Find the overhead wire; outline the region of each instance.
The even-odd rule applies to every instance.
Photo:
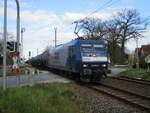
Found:
[[[79,38],[79,35],[78,34],[81,28],[80,26],[78,29],[78,23],[83,20],[94,14],[99,11],[114,4],[120,1],[121,0],[112,1],[114,0],[110,0],[106,2],[106,3],[99,7],[94,11],[82,19],[74,21],[73,23],[76,24],[74,31],[74,34],[78,36]]]
[[[99,11],[104,9],[114,4],[119,1],[121,0],[112,1],[114,0],[110,0],[108,1],[99,7],[91,13],[85,17],[83,19],[87,18],[92,15]],[[68,26],[70,27],[65,30],[62,30],[65,32],[72,28],[73,27],[72,24]],[[76,19],[76,21],[77,21],[77,20]]]
[[[97,12],[103,8],[103,7],[112,2],[112,0],[110,0],[104,4],[91,13],[87,16],[89,16]]]
[[[100,11],[100,10],[104,10],[104,9],[113,5],[114,4],[115,4],[121,0],[114,0],[116,1],[110,0],[104,4],[91,13],[84,18],[86,18]]]
[[[110,0],[108,1],[102,5],[92,12],[82,19],[82,20],[89,17],[90,16],[100,11],[100,10],[104,10],[104,9],[113,5],[114,4],[115,4],[121,0],[114,0],[116,1]],[[72,23],[67,30],[64,31],[66,31],[72,27]],[[73,23],[77,21],[79,20],[74,21]]]

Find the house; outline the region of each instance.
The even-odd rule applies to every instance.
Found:
[[[141,55],[139,56],[144,56],[145,57],[149,55],[150,55],[150,44],[146,45],[142,45],[141,48]]]
[[[141,48],[135,48],[135,55],[136,57],[138,53],[138,56],[141,56]]]
[[[145,58],[145,62],[149,64],[150,64],[150,55],[149,55]]]
[[[136,63],[139,62],[140,63],[140,67],[143,67],[144,68],[148,66],[149,68],[150,62],[150,44],[146,44],[148,45],[142,45],[141,48],[136,48],[135,51],[135,56],[134,56]],[[147,66],[144,64],[147,63]],[[143,62],[144,60],[145,62],[146,63]],[[139,61],[138,62],[138,60],[139,60]]]

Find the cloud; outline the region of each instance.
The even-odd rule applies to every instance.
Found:
[[[86,14],[80,13],[76,13],[66,12],[63,17],[63,20],[65,23],[70,22],[70,23],[75,21],[78,20],[83,19],[88,16]],[[112,14],[110,13],[95,13],[93,14],[87,17],[90,17],[99,18],[103,20],[110,18]]]
[[[36,11],[23,11],[21,12],[21,16],[22,20],[28,22],[32,22],[42,24],[51,24],[54,23],[52,24],[57,23],[59,22],[59,17],[55,14],[51,12],[49,12],[42,10],[38,10]]]
[[[62,15],[60,16],[56,14],[53,12],[49,12],[45,10],[38,10],[34,11],[28,10],[21,10],[20,14],[21,16],[21,22],[24,22],[29,24],[29,23],[33,25],[33,24],[37,24],[36,25],[41,27],[42,26],[48,25],[55,26],[61,26],[63,28],[67,25],[68,25],[77,20],[85,18],[87,15],[82,13],[78,13],[66,12]],[[8,16],[9,20],[14,20],[15,22],[16,18],[16,11],[17,13],[16,9],[12,8],[8,8]],[[92,15],[89,17],[94,17],[98,18],[105,19],[109,18],[111,14],[109,13],[96,13]],[[0,15],[3,16],[3,8],[0,8]],[[12,3],[14,3],[13,1]]]
[[[59,17],[55,14],[53,12],[49,12],[44,10],[40,10],[32,11],[28,10],[24,10],[20,12],[21,16],[21,20],[25,22],[30,22],[42,24],[49,24],[59,22]],[[17,13],[16,9],[10,8],[8,8],[8,17],[12,19],[16,19],[16,11]],[[3,15],[3,8],[0,8],[0,15]]]
[[[113,15],[110,13],[95,13],[89,17],[99,18],[103,20],[105,20],[111,17]]]
[[[138,41],[138,47],[142,47],[140,46],[143,45],[150,44],[150,40],[149,35],[150,37],[150,31],[145,32],[143,34],[144,38],[140,38]],[[133,39],[132,39],[128,41],[126,45],[127,48],[133,51],[134,51],[137,46],[136,41]]]
[[[86,15],[82,13],[75,13],[68,12],[64,13],[64,14],[63,18],[62,18],[65,23],[69,23],[68,22],[70,23],[75,21],[86,17]]]
[[[91,6],[94,6],[96,4],[94,3],[96,2],[93,1],[89,2],[90,7]]]
[[[34,10],[36,11],[24,9],[22,10],[21,11],[21,26],[23,25],[26,29],[26,31],[24,33],[24,53],[26,56],[27,58],[29,50],[30,51],[34,51],[34,57],[36,54],[36,52],[38,48],[40,53],[49,45],[53,45],[54,47],[54,27],[57,27],[58,31],[57,38],[58,36],[58,44],[66,43],[67,42],[75,38],[76,37],[73,32],[74,28],[73,21],[74,21],[85,18],[87,14],[81,13],[65,12],[65,13],[61,15],[57,15],[56,13],[47,11],[45,10]],[[16,8],[10,7],[8,9],[8,21],[11,21],[13,27],[8,31],[13,31],[14,34],[16,34],[16,24],[15,26],[16,19]],[[95,14],[91,16],[99,18],[103,19],[106,19],[110,17],[110,14],[108,13],[95,13]],[[3,15],[3,8],[0,7],[0,19]]]

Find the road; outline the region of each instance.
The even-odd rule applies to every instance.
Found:
[[[70,81],[67,79],[57,75],[50,72],[43,71],[43,72],[38,75],[31,75],[33,76],[25,75],[20,75],[20,82],[21,86],[26,85],[32,84],[35,83],[45,83],[58,82],[67,83]],[[10,76],[8,77],[7,78],[7,87],[12,87],[17,86],[16,81],[17,81],[17,77],[15,76]],[[0,77],[0,87],[2,87],[3,79],[4,78]]]
[[[20,75],[20,82],[21,86],[25,85],[29,85],[35,83],[48,83],[57,82],[68,83],[69,81],[69,80],[63,77],[53,73],[46,71],[41,71],[43,72],[38,75],[31,75],[33,76],[25,75]],[[108,74],[108,76],[113,76],[127,69],[127,67],[122,67],[114,66],[112,67],[111,68],[111,74]],[[15,76],[10,76],[8,77],[7,78],[7,87],[12,87],[17,86],[16,81],[17,81],[17,77]],[[1,76],[0,78],[0,86],[1,88],[3,83],[3,79]]]

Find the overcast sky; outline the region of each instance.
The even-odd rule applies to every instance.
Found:
[[[21,12],[21,27],[23,27],[26,29],[24,35],[24,55],[27,59],[28,55],[28,51],[32,51],[33,56],[37,55],[37,48],[40,54],[48,45],[54,46],[54,27],[57,27],[58,35],[57,33],[58,40],[58,44],[61,44],[69,41],[75,38],[76,37],[73,32],[75,25],[71,23],[74,21],[85,17],[97,9],[99,11],[90,16],[93,17],[97,17],[103,19],[109,19],[113,13],[119,11],[124,8],[135,9],[139,10],[138,11],[141,15],[141,17],[149,17],[150,19],[150,0],[19,0],[20,4]],[[16,37],[16,7],[15,0],[8,0],[8,32],[9,32],[13,33]],[[148,32],[144,33],[145,37],[144,39],[139,40],[139,46],[145,44],[150,44],[150,31],[146,31]],[[3,32],[3,0],[0,0],[0,32]],[[133,51],[136,46],[136,44],[134,40],[132,40],[126,44],[126,47]],[[107,6],[103,6],[108,2],[111,2]]]

